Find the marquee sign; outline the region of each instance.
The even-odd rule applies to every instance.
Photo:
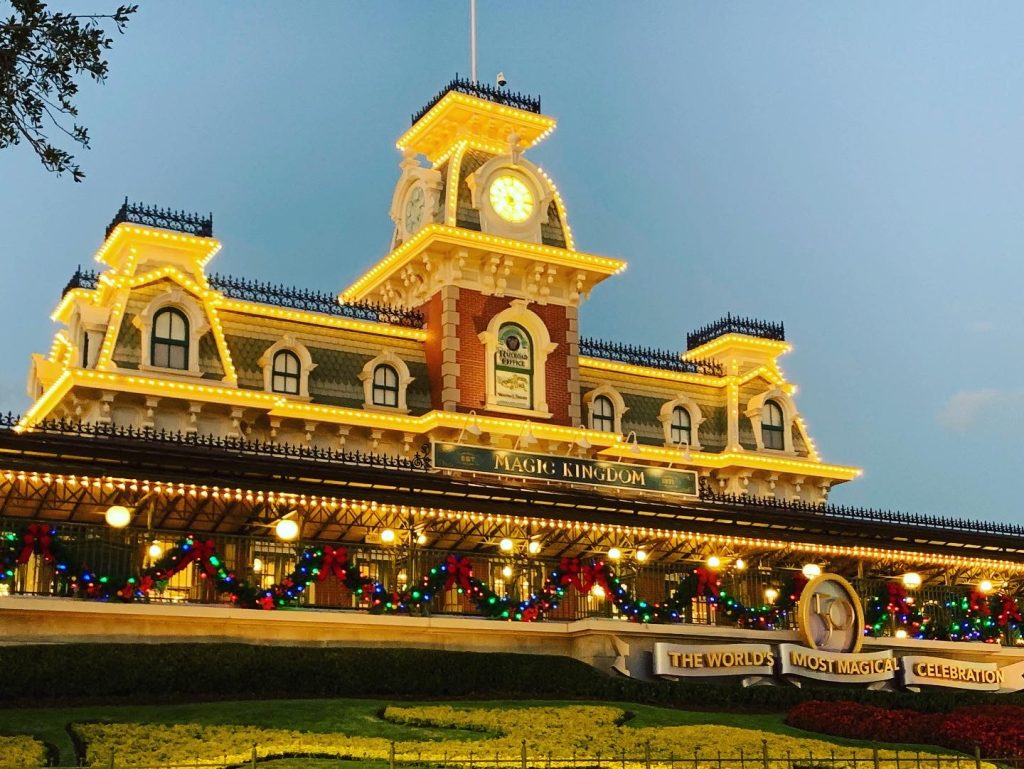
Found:
[[[1024,691],[1024,661],[1001,667],[996,662],[975,662],[927,656],[909,655],[897,658],[891,649],[861,654],[864,622],[860,601],[851,585],[839,575],[823,574],[810,580],[801,593],[796,613],[804,643],[691,645],[655,643],[653,653],[653,674],[674,680],[691,677],[744,677],[743,684],[787,681],[799,686],[801,678],[843,684],[867,684],[872,688],[893,688],[899,684],[915,692],[924,686],[947,687],[994,692]]]
[[[947,687],[993,692],[1024,691],[1024,662],[1000,668],[996,663],[971,662],[944,658],[911,655],[896,657],[891,650],[867,653],[847,653],[816,650],[797,644],[746,644],[690,645],[655,643],[653,654],[653,673],[657,676],[672,679],[702,677],[757,677],[761,681],[774,676],[779,683],[786,681],[800,686],[800,678],[839,684],[867,684],[874,688],[880,686],[895,687],[898,683],[915,692],[924,686]]]
[[[572,484],[583,484],[600,487],[695,496],[697,492],[696,472],[617,462],[603,461],[491,448],[481,446],[434,442],[432,446],[433,468],[440,469],[543,480]]]

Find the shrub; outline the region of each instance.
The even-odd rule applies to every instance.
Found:
[[[909,710],[893,710],[850,702],[831,702],[809,701],[796,706],[787,715],[786,722],[794,727],[829,735],[889,742],[905,742],[934,744],[970,753],[977,745],[984,756],[992,758],[1018,758],[1024,756],[1024,706],[1003,704],[969,705],[954,709],[947,713],[925,713]]]
[[[0,646],[0,688],[4,702],[90,700],[144,702],[170,698],[375,697],[409,698],[512,697],[611,700],[702,710],[787,711],[806,700],[848,701],[890,708],[943,713],[968,704],[1024,705],[1024,697],[960,691],[912,693],[879,692],[860,689],[773,687],[742,687],[737,683],[643,681],[605,674],[575,659],[557,656],[388,648],[288,646],[225,644],[167,643],[163,644],[88,644]]]
[[[29,736],[0,736],[0,769],[19,769],[23,767],[36,767],[44,765],[48,759],[48,751],[43,743]]]

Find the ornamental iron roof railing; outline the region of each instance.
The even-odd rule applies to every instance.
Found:
[[[264,283],[236,277],[213,274],[207,278],[210,286],[229,297],[258,303],[275,305],[296,309],[412,328],[422,329],[426,323],[423,314],[416,310],[392,307],[387,305],[368,302],[340,303],[335,295],[317,291]]]
[[[127,197],[106,229],[105,237],[109,237],[112,230],[120,223],[131,223],[160,228],[202,237],[213,237],[213,214],[204,215],[159,208],[138,203],[129,203]]]
[[[465,78],[460,78],[457,73],[455,78],[448,83],[445,87],[422,108],[411,116],[411,123],[415,124],[448,93],[454,91],[518,109],[540,114],[541,110],[541,97],[503,90],[485,83],[475,82]]]
[[[728,314],[725,318],[709,324],[687,335],[687,349],[691,350],[726,334],[733,333],[779,341],[785,341],[784,323],[777,323],[749,318],[744,318]]]
[[[93,290],[97,288],[99,284],[99,276],[98,272],[90,270],[83,271],[80,264],[62,291],[62,297],[72,290],[79,288]]]
[[[700,496],[701,500],[714,503],[812,513],[826,517],[862,523],[875,523],[972,533],[986,535],[1024,537],[1024,526],[998,522],[988,522],[976,520],[843,505],[816,504],[803,501],[745,495],[718,493],[710,489],[705,480],[701,479]]]
[[[230,298],[367,321],[419,329],[424,327],[425,319],[419,311],[366,302],[340,303],[334,295],[316,291],[270,284],[229,276],[215,274],[208,277],[209,286]],[[99,284],[98,272],[84,271],[79,267],[64,288],[62,295],[75,288],[95,289]]]
[[[679,353],[651,348],[641,347],[590,338],[580,338],[580,355],[635,365],[683,373],[701,374],[718,377],[723,376],[723,368],[719,362],[707,360],[684,360]]]
[[[404,457],[356,451],[337,450],[312,446],[300,446],[284,443],[253,441],[236,437],[222,437],[205,434],[139,428],[100,423],[72,421],[62,418],[42,421],[32,427],[33,433],[106,439],[123,439],[148,442],[157,442],[169,445],[207,449],[277,458],[300,459],[318,462],[408,470],[426,471],[430,469],[429,447],[425,446],[413,457]],[[12,430],[19,424],[21,417],[8,412],[0,415],[0,430]]]

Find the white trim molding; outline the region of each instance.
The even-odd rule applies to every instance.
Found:
[[[390,350],[383,350],[381,354],[367,362],[358,376],[363,383],[364,397],[363,409],[371,411],[383,411],[393,413],[408,413],[409,409],[407,405],[407,387],[414,379],[410,374],[408,366],[400,357]],[[394,369],[398,376],[398,402],[396,407],[373,404],[373,380],[375,369],[381,365],[387,365]]]
[[[195,298],[181,288],[177,287],[155,296],[144,309],[133,318],[133,324],[141,331],[140,370],[162,372],[180,375],[185,374],[197,377],[202,376],[199,360],[199,341],[211,328],[204,309]],[[169,307],[180,311],[188,318],[189,328],[188,369],[177,369],[154,366],[151,361],[153,320],[159,311]],[[222,368],[225,362],[221,361]]]
[[[754,396],[748,401],[745,413],[751,423],[757,450],[776,453],[795,454],[792,431],[794,422],[799,414],[791,396],[779,388],[773,388]],[[761,415],[764,407],[768,401],[773,401],[781,408],[783,415],[783,430],[784,446],[783,450],[765,448],[763,440]]]
[[[684,409],[688,413],[690,420],[690,439],[689,448],[698,451],[702,448],[699,439],[699,429],[704,419],[699,405],[690,397],[681,393],[674,399],[663,404],[658,418],[662,425],[665,444],[669,448],[677,445],[671,439],[672,420],[674,411],[677,407]]]
[[[309,399],[308,379],[310,374],[316,367],[306,346],[290,334],[285,334],[282,338],[268,348],[258,360],[258,364],[262,368],[265,391],[292,398]],[[299,378],[299,392],[295,394],[274,391],[272,385],[274,356],[281,351],[288,351],[293,353],[297,356],[300,365]]]
[[[622,418],[628,410],[620,393],[609,385],[603,384],[589,391],[583,398],[583,403],[586,408],[588,429],[594,430],[593,415],[593,401],[600,396],[605,396],[610,400],[613,406],[613,432],[622,435]]]

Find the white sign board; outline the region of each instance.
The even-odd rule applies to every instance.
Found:
[[[898,661],[890,650],[868,653],[850,653],[823,651],[796,644],[783,643],[779,645],[780,671],[782,675],[798,676],[823,681],[839,683],[870,683],[893,680],[898,667]]]
[[[655,643],[653,655],[655,675],[669,678],[694,677],[772,675],[776,655],[769,644],[760,644],[681,645],[665,643]]]
[[[997,691],[1004,689],[1005,673],[994,663],[970,662],[936,657],[910,655],[902,657],[903,671],[903,682],[906,687],[938,686],[981,691]]]

